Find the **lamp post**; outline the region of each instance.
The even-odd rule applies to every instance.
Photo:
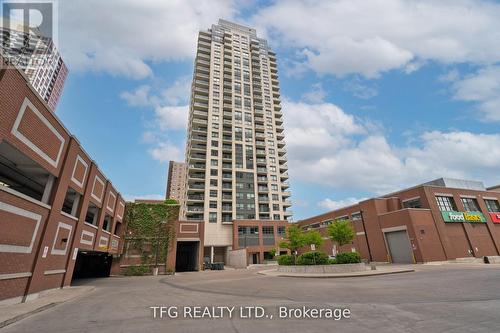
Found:
[[[369,259],[371,263],[372,260],[372,255],[368,239],[367,234],[365,223],[364,221],[363,210],[360,210],[361,219],[365,236],[366,244],[367,242],[367,247],[369,255]]]

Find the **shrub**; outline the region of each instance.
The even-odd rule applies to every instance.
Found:
[[[150,269],[148,266],[142,265],[138,265],[140,266],[130,266],[124,269],[123,274],[123,275],[128,276],[142,276],[150,273]]]
[[[280,255],[277,260],[279,265],[294,265],[295,263],[294,256],[286,254],[287,255]]]
[[[298,257],[297,262],[298,265],[324,265],[330,263],[328,262],[329,260],[328,255],[322,252],[306,252]]]
[[[331,265],[337,264],[337,260],[335,259],[328,259],[328,264]]]
[[[341,253],[337,254],[336,258],[336,262],[339,264],[343,264],[360,263],[361,261],[361,257],[359,253],[357,252],[348,252],[344,253]]]

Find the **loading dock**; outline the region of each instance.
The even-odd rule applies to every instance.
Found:
[[[79,251],[77,257],[74,270],[72,279],[88,278],[105,277],[109,277],[111,268],[112,260],[112,255],[103,252],[87,251]]]
[[[175,268],[176,272],[195,271],[199,269],[198,265],[199,257],[198,259],[199,249],[199,241],[178,241],[177,244],[176,255]]]
[[[412,251],[408,235],[406,229],[402,230],[392,231],[385,231],[384,234],[388,251],[391,258],[391,263],[400,263],[413,264],[414,260]]]

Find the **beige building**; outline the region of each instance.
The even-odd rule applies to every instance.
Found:
[[[178,201],[181,205],[184,199],[185,193],[185,189],[187,170],[187,164],[182,162],[169,161],[169,166],[167,182],[167,186],[166,199],[174,199]]]
[[[188,166],[186,196],[186,202],[182,207],[181,218],[203,221],[205,225],[204,243],[206,256],[221,256],[232,247],[233,220],[258,220],[283,221],[291,218],[287,161],[277,68],[276,55],[268,46],[266,40],[257,37],[256,30],[220,19],[211,29],[199,33],[191,96],[186,159]]]

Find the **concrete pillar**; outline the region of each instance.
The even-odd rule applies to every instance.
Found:
[[[214,263],[214,246],[211,246],[210,249],[210,263]]]

